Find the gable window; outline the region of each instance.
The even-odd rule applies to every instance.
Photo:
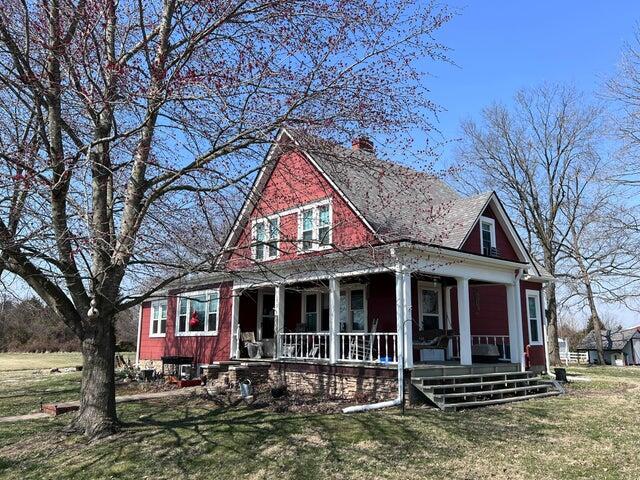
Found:
[[[535,290],[526,290],[527,306],[527,313],[529,329],[529,339],[531,345],[542,345],[542,319],[540,305],[540,299],[539,292]]]
[[[167,300],[159,300],[151,302],[151,312],[150,333],[150,337],[164,337],[166,333],[167,309]]]
[[[332,239],[332,234],[331,230],[332,224],[332,214],[331,205],[328,200],[320,203],[303,207],[300,211],[298,222],[299,226],[299,251],[303,252],[330,248]]]
[[[254,222],[252,230],[252,252],[254,260],[269,260],[278,257],[279,252],[280,226],[278,217],[272,217],[259,219]]]
[[[217,335],[218,322],[219,292],[216,290],[203,292],[192,292],[182,295],[178,301],[178,317],[176,335]]]
[[[486,217],[481,217],[480,219],[481,251],[483,255],[492,256],[497,256],[496,247],[495,222],[494,219]]]

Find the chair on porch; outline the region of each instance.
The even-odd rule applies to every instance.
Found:
[[[248,358],[262,358],[262,342],[256,341],[254,332],[240,332],[241,352],[246,354]]]
[[[420,351],[420,361],[445,361],[449,340],[453,338],[454,334],[453,330],[431,329],[433,330],[422,330],[415,332],[413,346]]]
[[[373,335],[369,335],[364,332],[361,340],[359,336],[352,336],[349,340],[349,359],[355,359],[361,361],[373,361],[374,357],[374,348]],[[373,334],[377,333],[378,320],[376,317],[372,323],[369,334]]]

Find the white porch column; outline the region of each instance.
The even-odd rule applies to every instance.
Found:
[[[510,361],[513,363],[520,363],[521,357],[520,353],[522,350],[521,336],[519,334],[517,309],[516,307],[517,301],[516,299],[517,291],[514,284],[505,284],[506,290],[509,334],[510,352]]]
[[[522,313],[521,290],[520,281],[521,270],[514,282],[515,296],[515,301],[517,332],[517,336],[519,343],[519,351],[518,349],[519,359],[518,361],[521,365],[521,370],[526,371],[525,348],[526,341],[524,337]]]
[[[545,354],[545,369],[547,374],[551,373],[550,372],[550,363],[548,345],[547,321],[546,308],[546,299],[545,284],[543,284],[540,292],[541,304],[541,318],[543,333],[543,342]]]
[[[339,340],[340,304],[340,283],[338,279],[334,278],[330,278],[329,283],[329,347],[330,363],[334,364],[338,361],[339,355]]]
[[[282,354],[282,335],[284,332],[284,320],[285,298],[285,287],[278,284],[275,288],[274,311],[275,348],[274,353],[274,358],[280,358]]]
[[[472,342],[471,338],[470,317],[469,290],[469,279],[464,277],[456,277],[457,285],[458,314],[459,322],[460,346],[460,365],[472,365],[472,353],[471,348]]]
[[[411,273],[405,270],[402,274],[403,290],[403,295],[404,313],[403,317],[404,343],[405,367],[408,368],[413,368],[413,335],[412,331],[413,327],[412,316],[412,300],[411,277]]]
[[[405,315],[404,298],[404,282],[402,268],[399,266],[396,271],[396,303],[397,337],[397,351],[398,373],[399,380],[398,383],[398,392],[400,398],[403,393],[404,371],[405,362],[404,355],[404,319]]]
[[[446,323],[445,330],[451,330],[453,329],[451,313],[451,291],[453,287],[448,286],[444,288],[445,302],[445,315]],[[453,358],[453,341],[451,338],[448,340],[447,351],[447,360]]]
[[[233,289],[232,292],[232,305],[231,328],[231,338],[230,359],[239,358],[239,307],[240,297],[241,293],[237,290]]]

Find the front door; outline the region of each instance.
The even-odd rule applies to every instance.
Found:
[[[258,306],[258,340],[269,339],[274,339],[274,329],[275,313],[274,309],[275,305],[275,294],[273,293],[260,291]]]
[[[434,330],[442,328],[442,311],[440,289],[439,287],[430,287],[422,286],[420,289],[420,330]]]

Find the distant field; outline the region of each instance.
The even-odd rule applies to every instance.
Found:
[[[0,372],[27,370],[33,370],[59,368],[73,367],[78,365],[82,365],[82,356],[80,352],[58,352],[56,353],[0,353]],[[135,357],[135,352],[123,352],[122,355],[133,360]]]
[[[80,352],[59,352],[57,353],[0,353],[0,371],[12,371],[59,368],[71,367],[82,364],[82,357]]]

